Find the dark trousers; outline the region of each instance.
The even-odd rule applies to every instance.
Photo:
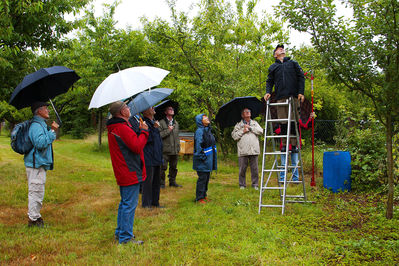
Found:
[[[169,184],[175,184],[176,182],[176,178],[178,170],[177,169],[178,155],[171,155],[163,154],[163,159],[164,161],[162,166],[161,177],[161,185],[165,185],[165,181],[166,171],[168,167],[168,163],[169,165],[169,173],[168,177],[169,179]]]
[[[196,201],[203,199],[207,196],[208,185],[210,177],[210,172],[203,172],[197,171],[198,177],[196,188]]]
[[[146,179],[143,183],[142,200],[142,207],[160,206],[159,205],[160,187],[160,172],[161,166],[150,166],[152,167],[147,167],[147,175]]]
[[[288,117],[288,106],[277,106],[277,115],[278,119],[287,119]],[[298,99],[293,97],[294,105],[294,110],[291,110],[291,119],[295,119],[295,114],[299,119],[299,113],[298,111],[299,103]],[[287,122],[280,122],[281,124],[281,132],[282,136],[287,134]],[[297,146],[297,142],[296,138],[290,138],[290,144],[294,146]],[[291,134],[295,135],[295,123],[291,123]],[[277,103],[282,103],[286,101],[286,99],[277,100]],[[284,145],[286,144],[285,140],[283,140]]]
[[[242,156],[238,157],[239,167],[239,186],[247,187],[246,186],[246,171],[249,163],[251,171],[251,179],[253,188],[258,186],[258,155],[249,155],[247,156]]]

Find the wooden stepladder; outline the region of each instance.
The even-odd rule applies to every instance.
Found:
[[[284,214],[286,203],[302,203],[307,202],[302,160],[300,145],[300,137],[298,125],[298,115],[295,111],[294,97],[290,97],[285,102],[277,103],[273,103],[267,102],[265,121],[264,144],[262,166],[262,171],[260,187],[259,206],[259,215],[263,207],[274,207],[282,209],[282,214]],[[281,119],[272,119],[270,108],[276,106],[288,106],[288,117]],[[298,158],[297,163],[293,165],[289,165],[289,157],[295,156],[289,148],[289,143],[291,138],[296,138],[298,146],[297,152]],[[264,201],[270,201],[265,194],[269,192],[279,190],[280,199],[279,204],[270,204]],[[289,185],[299,185],[302,184],[303,192],[301,195],[287,195],[287,189]],[[273,132],[273,123],[286,123],[287,130],[278,135]],[[280,151],[276,144],[281,142],[286,146],[285,150]],[[274,182],[273,173],[277,175],[277,182]],[[294,131],[291,124],[295,125],[295,134],[292,134]],[[295,172],[299,179],[293,178]]]

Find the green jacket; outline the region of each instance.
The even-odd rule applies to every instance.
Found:
[[[178,122],[174,119],[172,124],[174,128],[171,132],[168,128],[168,124],[166,116],[165,118],[159,121],[160,125],[159,129],[163,144],[163,154],[172,155],[176,155],[179,153],[180,149],[179,128]]]

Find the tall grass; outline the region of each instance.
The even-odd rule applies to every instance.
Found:
[[[192,159],[179,160],[177,180],[184,188],[166,188],[161,190],[160,205],[166,205],[165,209],[149,210],[137,207],[134,230],[137,239],[146,241],[143,246],[119,245],[113,240],[119,194],[114,178],[108,151],[96,148],[95,139],[77,140],[63,138],[54,143],[55,170],[48,172],[44,205],[42,212],[46,227],[42,229],[27,227],[27,186],[22,157],[10,150],[8,137],[0,136],[0,264],[18,265],[23,264],[56,264],[157,265],[179,264],[198,265],[229,265],[346,264],[375,264],[392,265],[399,262],[399,227],[397,206],[395,210],[395,219],[388,221],[384,219],[384,199],[375,195],[333,194],[321,187],[322,181],[318,179],[316,188],[307,187],[308,197],[315,203],[288,205],[284,216],[280,215],[281,209],[264,209],[258,214],[259,192],[252,189],[238,190],[238,170],[236,160],[230,158],[219,162],[219,171],[212,174],[208,194],[212,201],[204,206],[194,203],[197,174],[191,170]],[[278,200],[278,194],[264,194],[268,200]]]

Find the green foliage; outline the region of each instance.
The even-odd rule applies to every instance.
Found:
[[[386,150],[383,144],[385,141],[384,126],[371,115],[367,109],[360,109],[356,115],[349,112],[345,112],[346,118],[340,121],[338,128],[339,134],[336,136],[337,146],[350,151],[351,156],[352,176],[351,174],[352,188],[356,190],[369,190],[383,191],[387,183]]]

